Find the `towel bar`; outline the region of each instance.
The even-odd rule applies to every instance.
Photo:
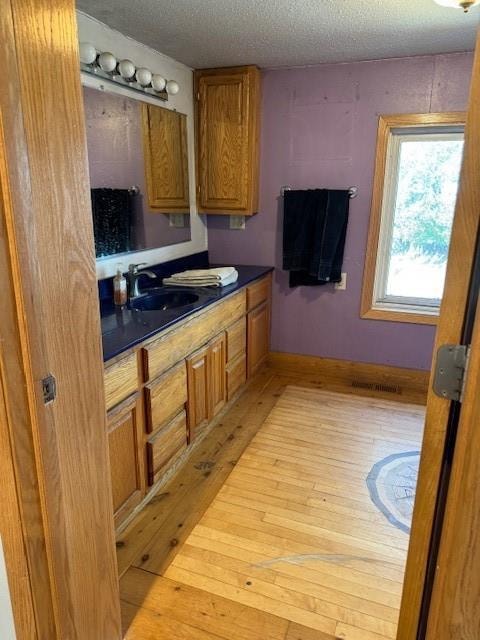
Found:
[[[358,187],[354,186],[348,188],[348,189],[350,195],[350,199],[352,199],[356,197],[358,193]],[[285,193],[285,191],[289,191],[292,190],[292,187],[288,185],[285,185],[281,187],[280,192],[281,197],[283,197]]]

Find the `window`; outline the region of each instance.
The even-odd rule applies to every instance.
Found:
[[[381,116],[379,122],[374,186],[362,299],[362,317],[429,324],[436,324],[443,292],[449,244],[458,187],[463,147],[464,113]]]

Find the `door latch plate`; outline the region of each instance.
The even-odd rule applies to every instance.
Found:
[[[56,397],[56,381],[55,377],[50,373],[48,376],[42,379],[42,388],[44,404],[48,404],[54,401]]]
[[[433,390],[439,396],[449,400],[457,401],[461,401],[462,397],[468,358],[469,348],[465,345],[454,345],[448,344],[442,346],[438,349],[433,384]]]

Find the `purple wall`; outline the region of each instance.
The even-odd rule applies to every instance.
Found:
[[[248,220],[245,231],[229,230],[227,218],[208,216],[209,253],[212,262],[275,265],[272,324],[272,350],[423,369],[430,369],[435,328],[428,326],[360,319],[359,310],[372,190],[378,114],[428,112],[462,110],[466,108],[473,55],[466,53],[265,71],[263,78],[263,101],[260,199],[259,215]],[[279,194],[281,185],[303,188],[321,187],[345,188],[356,184],[359,190],[357,198],[351,201],[350,216],[343,271],[347,272],[347,291],[335,291],[332,286],[289,289],[287,274],[281,270],[281,201]]]

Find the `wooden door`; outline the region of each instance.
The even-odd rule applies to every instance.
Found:
[[[186,116],[175,111],[144,103],[142,107],[142,115],[145,167],[145,173],[147,186],[149,207],[160,213],[190,213],[189,192],[188,149],[187,139]]]
[[[107,429],[112,490],[112,497],[115,526],[118,527],[141,501],[145,493],[145,470],[141,413],[141,404],[138,393],[109,412]]]
[[[465,320],[469,301],[469,287],[473,268],[480,216],[480,94],[480,36],[476,49],[465,132],[464,155],[449,253],[446,279],[435,345],[435,355],[442,344],[462,344]],[[435,395],[430,384],[425,428],[408,556],[397,640],[416,640],[420,621],[429,557],[430,545],[447,439],[451,425],[452,403]],[[428,640],[472,640],[479,637],[479,629],[472,633],[471,621],[475,614],[467,608],[471,604],[468,593],[464,593],[462,615],[458,607],[463,602],[459,590],[468,585],[473,567],[467,570],[459,553],[449,569],[445,564],[437,569],[432,606],[433,620],[430,625]],[[456,476],[454,472],[440,557],[445,558],[449,552],[449,545],[454,545],[452,495],[461,495],[458,462]],[[464,494],[467,499],[459,515],[459,529],[474,517],[472,501],[476,496],[473,490]],[[469,418],[462,417],[461,421],[472,420],[476,410],[471,393],[461,409],[468,411]],[[440,594],[444,597],[444,626],[439,624]],[[468,439],[472,434],[464,427],[463,436]],[[465,481],[471,481],[473,476],[466,470]],[[471,630],[463,635],[462,626]],[[433,370],[437,359],[434,354]],[[453,598],[457,609],[452,608]],[[462,574],[466,579],[464,584]]]
[[[248,313],[247,320],[247,372],[249,377],[255,374],[266,359],[269,351],[270,319],[270,307],[268,302],[265,302],[252,311]]]
[[[209,348],[208,361],[209,365],[208,370],[208,386],[209,408],[209,420],[213,419],[225,404],[226,400],[226,335],[223,333],[210,343]]]
[[[207,424],[209,413],[208,384],[208,347],[204,347],[187,359],[188,412],[189,443],[193,441],[201,429]]]
[[[457,435],[450,482],[433,587],[426,639],[431,640],[478,640],[480,635],[480,467],[478,460],[480,449],[480,307],[478,303],[466,385]]]
[[[256,212],[258,203],[258,149],[259,107],[259,71],[254,67],[240,67],[227,69],[207,70],[196,72],[197,112],[197,166],[199,186],[199,195],[198,202],[200,210],[215,213],[233,213],[251,215]]]
[[[14,428],[9,431],[11,458],[15,471],[15,488],[25,536],[24,555],[29,572],[23,574],[24,596],[31,590],[34,617],[26,601],[13,603],[18,640],[84,640],[88,638],[120,639],[121,627],[108,458],[98,297],[78,53],[78,40],[74,3],[69,0],[4,0],[0,14],[0,55],[5,64],[0,91],[0,271],[2,275],[2,311],[0,319],[1,377],[9,422]],[[50,373],[56,379],[56,398],[45,404],[42,382]],[[5,559],[10,582],[12,556]],[[7,554],[13,552],[11,542],[3,546]],[[18,595],[12,588],[12,599]]]

